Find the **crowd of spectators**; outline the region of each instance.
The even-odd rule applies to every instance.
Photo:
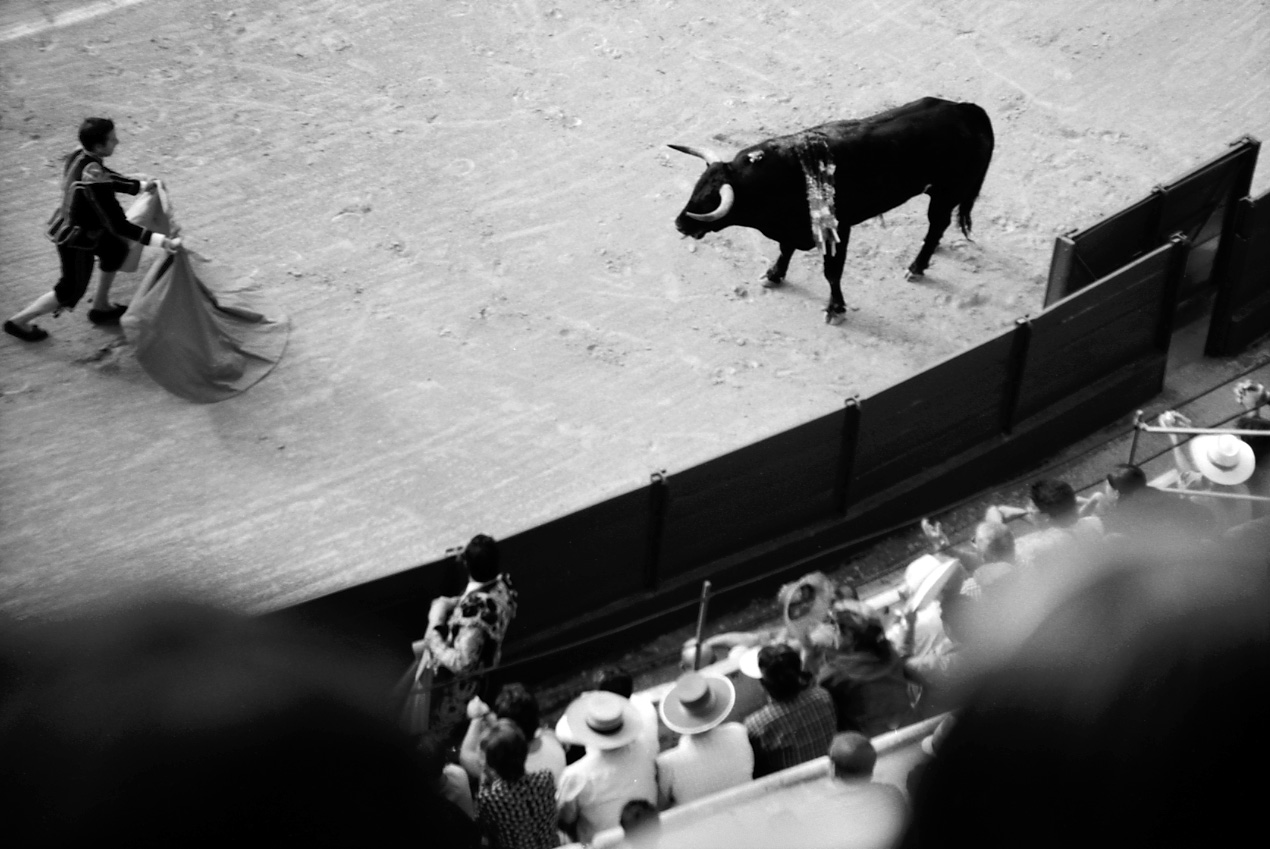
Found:
[[[621,828],[626,847],[656,847],[661,813],[827,755],[835,796],[909,810],[904,792],[876,780],[874,737],[938,714],[946,718],[922,745],[927,757],[907,778],[913,815],[904,846],[1085,842],[1075,827],[1029,832],[1062,799],[1087,806],[1085,820],[1117,800],[1116,812],[1156,817],[1145,832],[1110,831],[1119,837],[1191,835],[1184,802],[1213,797],[1199,781],[1229,763],[1200,746],[1173,747],[1175,762],[1164,762],[1155,741],[1191,740],[1208,716],[1261,740],[1252,692],[1265,672],[1270,511],[1266,462],[1270,421],[1260,415],[1270,398],[1260,385],[1240,385],[1235,394],[1246,409],[1233,429],[1268,434],[1172,433],[1175,469],[1152,482],[1137,464],[1117,464],[1098,491],[1083,499],[1062,479],[1035,480],[1027,504],[988,506],[966,543],[952,546],[940,525],[922,521],[930,550],[909,564],[893,604],[876,608],[817,572],[780,588],[778,628],[719,635],[702,645],[708,659],[732,653],[761,689],[762,702],[738,715],[737,686],[725,675],[686,669],[655,705],[620,667],[602,666],[549,729],[531,689],[505,682],[486,704],[484,673],[496,664],[517,600],[493,539],[479,534],[464,549],[465,589],[433,603],[411,673],[407,715],[396,715],[372,694],[386,691],[381,665],[338,645],[270,623],[188,603],[154,600],[110,612],[84,626],[10,629],[4,644],[0,731],[14,835],[41,843],[70,844],[146,822],[148,832],[182,844],[225,843],[246,826],[267,839],[341,844],[391,840],[405,811],[436,845],[501,849],[590,845],[601,832]],[[965,810],[1009,809],[985,832]],[[1189,428],[1186,418],[1170,412],[1157,419],[1163,428]],[[663,747],[663,728],[679,738]]]

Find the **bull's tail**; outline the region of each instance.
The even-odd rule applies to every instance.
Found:
[[[976,149],[975,167],[969,175],[966,190],[958,205],[958,225],[965,237],[969,240],[972,227],[972,210],[983,185],[993,153],[995,141],[991,122],[986,112],[976,104],[965,102],[959,104],[966,114],[969,124],[974,130],[972,143]]]

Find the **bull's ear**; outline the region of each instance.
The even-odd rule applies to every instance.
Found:
[[[673,144],[669,144],[668,147],[683,153],[698,157],[702,159],[708,164],[718,163],[723,161],[721,157],[713,151],[707,148],[700,149],[688,146]]]

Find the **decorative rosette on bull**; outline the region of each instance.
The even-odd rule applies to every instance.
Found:
[[[836,169],[828,143],[824,136],[813,131],[802,132],[795,145],[805,178],[812,237],[824,257],[832,255],[841,243],[838,233],[838,221],[835,215],[835,187],[834,176]]]

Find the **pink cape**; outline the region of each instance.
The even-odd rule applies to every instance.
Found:
[[[209,263],[182,249],[155,262],[138,289],[121,321],[126,337],[135,346],[136,356],[145,371],[165,389],[187,400],[202,403],[218,402],[245,391],[268,374],[280,359],[288,341],[289,323],[286,317],[271,311],[267,317],[248,292],[234,292],[232,305],[221,302],[225,287],[209,288],[200,276],[217,274]],[[165,234],[173,231],[170,208],[165,193],[160,193],[144,212],[146,227]]]

